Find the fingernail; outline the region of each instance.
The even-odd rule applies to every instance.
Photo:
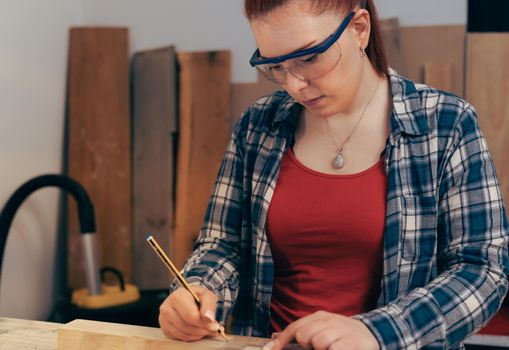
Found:
[[[205,318],[206,318],[210,321],[212,322],[216,322],[215,317],[215,315],[213,311],[209,310],[207,310],[204,314]]]
[[[274,343],[275,342],[271,341],[269,342],[263,346],[262,350],[271,350],[274,345]]]
[[[274,339],[278,337],[279,336],[279,332],[273,332],[271,336],[271,339]]]

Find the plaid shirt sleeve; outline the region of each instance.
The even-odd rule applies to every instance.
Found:
[[[438,276],[424,287],[415,289],[385,306],[364,314],[355,316],[367,325],[377,338],[382,349],[418,349],[432,343],[443,348],[458,346],[464,338],[481,328],[499,309],[508,288],[507,276],[509,272],[508,251],[508,224],[494,167],[483,136],[478,126],[476,113],[468,104],[458,119],[450,145],[445,153],[442,173],[438,183],[438,200],[437,235],[438,239],[437,258]]]
[[[216,317],[221,323],[225,321],[237,296],[239,278],[238,274],[240,235],[242,222],[243,170],[243,158],[242,151],[238,146],[237,140],[240,133],[240,121],[234,130],[221,164],[209,202],[199,237],[196,242],[192,253],[187,260],[182,271],[184,278],[192,285],[198,284],[206,287],[217,294],[218,298]],[[180,286],[179,285],[175,279],[170,288],[170,293]]]

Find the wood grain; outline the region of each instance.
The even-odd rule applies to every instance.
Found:
[[[173,221],[173,213],[174,141],[176,129],[176,96],[177,92],[176,61],[174,47],[163,48],[136,53],[133,58],[132,71],[133,127],[133,175],[134,265],[134,282],[142,289],[158,289],[167,288],[172,278],[146,242],[146,233],[151,232],[165,251],[169,253],[171,229]]]
[[[250,337],[228,336],[231,342],[227,343],[220,338],[208,338],[198,341],[187,343],[166,338],[159,328],[125,325],[102,322],[83,320],[75,320],[65,325],[60,327],[58,331],[58,349],[65,350],[91,349],[98,350],[126,349],[133,350],[197,350],[220,349],[226,350],[259,349],[269,340],[267,339]]]
[[[9,318],[0,318],[0,350],[55,350],[57,342],[57,331],[60,324],[37,321],[13,319]]]
[[[405,71],[406,66],[403,58],[401,44],[400,33],[399,18],[388,18],[380,21],[381,25],[382,36],[386,53],[389,66],[392,67],[400,72]]]
[[[478,113],[479,121],[495,164],[503,197],[507,207],[509,195],[509,74],[509,33],[487,33],[485,34],[468,34],[467,39],[467,100],[474,106]]]
[[[214,51],[212,52],[182,52],[178,54],[178,61],[180,69],[179,98],[179,135],[175,227],[172,243],[172,254],[175,258],[174,263],[180,268],[190,253],[202,225],[209,197],[222,159],[231,134],[230,103],[231,55],[229,51]]]
[[[259,74],[258,74],[256,83],[238,83],[232,84],[231,93],[232,111],[231,115],[232,117],[231,121],[232,125],[240,118],[245,109],[246,109],[259,98],[265,95],[268,95],[282,87],[268,80]]]
[[[66,333],[71,324],[63,325],[55,323],[16,319],[0,318],[0,350],[57,350],[89,349],[91,347],[76,347],[76,344],[72,344],[68,347],[58,346],[58,341],[59,333],[64,332],[64,341],[69,341],[69,338],[74,339],[78,342],[85,342],[88,335],[83,333],[81,338],[76,338],[75,332],[79,332],[79,329],[74,330],[70,330],[71,334]],[[208,339],[210,340],[193,343],[180,343],[176,346],[187,346],[184,350],[202,350],[207,348],[200,347],[204,343],[210,345],[213,341],[212,346],[222,346],[218,349],[227,350],[259,350],[261,345],[267,342],[269,339],[234,336],[229,336],[231,340],[230,344]],[[509,343],[509,336],[497,336],[475,335],[466,339],[465,344],[492,346]],[[106,348],[93,346],[92,349],[97,350],[107,349],[132,350],[152,350],[167,349],[158,345],[154,348],[147,345],[147,347],[137,348],[115,346],[111,348]],[[85,332],[91,332],[94,338],[94,333],[101,332],[104,328],[107,332],[111,327],[116,328],[116,325],[109,324],[105,329],[104,323],[98,322],[89,330],[90,322]],[[162,341],[160,330],[149,328],[151,333],[156,335],[157,339]],[[303,350],[297,345],[293,344],[284,349],[293,350]],[[170,349],[180,350],[182,348],[173,346]],[[172,340],[164,339],[165,343],[169,344]],[[146,329],[143,335],[146,336]],[[132,327],[124,325],[123,327]],[[73,324],[73,328],[77,324]],[[140,332],[139,328],[136,332]],[[129,336],[134,336],[135,333]]]
[[[452,91],[453,85],[453,79],[452,64],[448,63],[427,63],[423,65],[424,73],[424,83],[435,88],[448,92]]]
[[[401,51],[403,63],[403,67],[393,66],[399,73],[417,82],[424,83],[423,70],[423,64],[427,63],[432,64],[452,64],[452,87],[450,91],[460,96],[465,96],[464,89],[465,51],[466,29],[464,25],[450,25],[448,26],[430,26],[408,27],[400,27],[399,31]]]
[[[93,202],[96,217],[97,231],[100,247],[101,266],[112,266],[123,272],[128,281],[132,277],[131,179],[131,134],[129,108],[128,29],[122,28],[72,28],[70,32],[68,99],[68,174],[83,185]],[[85,284],[81,243],[74,201],[69,199],[69,217],[68,270],[69,284],[71,288],[83,288]]]

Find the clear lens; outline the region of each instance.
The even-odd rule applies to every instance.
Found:
[[[278,64],[268,64],[255,66],[267,79],[268,79],[279,84],[286,84],[287,74],[291,73],[304,80],[312,80],[328,73],[338,64],[342,56],[341,49],[338,43],[336,41],[329,49],[322,53],[313,54],[286,61]]]

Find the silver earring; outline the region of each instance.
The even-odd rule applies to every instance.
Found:
[[[365,50],[364,49],[362,46],[362,45],[359,47],[360,51],[361,58],[364,58],[365,54]]]

